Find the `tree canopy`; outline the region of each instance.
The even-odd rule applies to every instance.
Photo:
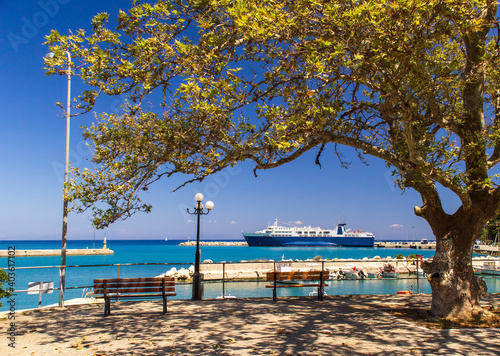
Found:
[[[98,228],[152,207],[140,201],[140,192],[159,179],[179,173],[190,175],[187,184],[245,160],[255,161],[255,170],[274,168],[289,162],[316,147],[318,165],[324,149],[332,145],[344,165],[340,144],[355,148],[360,158],[369,155],[382,159],[393,169],[396,183],[403,189],[412,188],[420,193],[423,203],[414,212],[428,221],[438,241],[437,262],[441,251],[451,252],[444,241],[454,241],[452,245],[464,243],[462,254],[470,248],[467,234],[477,236],[486,222],[500,212],[500,189],[495,182],[500,160],[499,102],[500,98],[499,43],[496,1],[414,0],[167,0],[153,3],[134,1],[130,11],[121,11],[115,19],[101,13],[92,20],[92,33],[81,31],[66,36],[52,30],[46,42],[57,55],[46,63],[48,75],[65,69],[63,51],[71,51],[76,72],[90,88],[81,95],[76,106],[85,112],[90,110],[100,95],[123,95],[127,98],[121,113],[101,113],[97,123],[84,132],[95,150],[93,158],[94,169],[76,170],[68,199],[76,201],[76,210],[93,209]],[[438,192],[439,184],[459,196],[462,206],[451,216],[444,212]]]

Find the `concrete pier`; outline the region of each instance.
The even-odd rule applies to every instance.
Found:
[[[53,250],[15,250],[0,250],[0,257],[32,257],[55,256],[61,256],[61,249]],[[65,253],[69,256],[84,255],[110,255],[114,254],[114,251],[109,249],[67,249]]]
[[[386,241],[382,242],[377,240],[374,244],[375,247],[382,248],[402,248],[425,249],[435,249],[436,247],[436,242],[434,241],[422,242],[416,242]]]
[[[269,260],[265,261],[259,261],[223,262],[215,263],[205,262],[200,264],[200,271],[203,275],[205,281],[229,280],[236,281],[249,281],[262,280],[266,278],[266,273],[274,270],[275,264],[278,270],[283,267],[287,267],[294,271],[302,271],[319,270],[323,269],[330,272],[335,272],[339,270],[353,270],[354,266],[358,270],[362,269],[369,273],[378,273],[385,264],[389,263],[398,271],[401,278],[407,278],[417,273],[417,261],[413,260],[399,259],[395,259],[390,256],[383,258],[377,256],[371,259],[367,258],[360,260],[351,259],[315,260],[298,261],[300,260],[273,261]],[[187,269],[183,267],[178,271],[174,268],[157,277],[167,276],[176,278],[180,282],[190,282],[194,266],[191,266]],[[486,260],[490,259],[483,256],[481,257],[476,257],[472,259],[473,264],[479,266]],[[419,276],[422,272],[422,268],[418,268]]]
[[[385,242],[379,241],[374,242],[374,247],[383,248],[402,248],[425,249],[436,249],[436,241],[422,242],[403,242],[395,241],[393,242],[389,241]],[[200,241],[200,246],[248,246],[247,241]],[[188,241],[177,244],[180,246],[196,246],[196,241]]]
[[[323,268],[328,271],[334,271],[348,269],[352,270],[355,265],[357,269],[364,269],[370,272],[378,272],[380,268],[386,263],[390,263],[403,275],[408,275],[416,272],[416,267],[411,260],[402,259],[396,260],[389,256],[385,259],[378,257],[371,259],[355,260],[351,259],[339,260],[324,260],[318,261],[314,260],[300,261],[276,261],[277,269],[280,266],[289,266],[294,271],[299,271],[320,270]],[[209,263],[200,263],[200,270],[204,280],[221,280],[224,278],[227,280],[238,280],[245,281],[266,279],[266,273],[274,270],[274,261],[251,262],[243,261],[241,262]],[[177,278],[179,274],[166,271],[165,275]],[[181,269],[183,275],[190,280],[188,270]],[[190,269],[194,270],[193,265]]]
[[[496,256],[500,255],[500,249],[498,245],[491,245],[479,244],[475,244],[473,248],[474,253],[480,254],[491,255],[496,255]]]
[[[248,246],[247,242],[245,241],[200,241],[200,246]],[[196,246],[196,241],[189,241],[185,242],[182,242],[177,245],[181,246]]]

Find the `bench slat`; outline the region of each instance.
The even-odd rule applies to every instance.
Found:
[[[109,289],[110,288],[119,288],[123,287],[128,288],[132,288],[136,287],[141,288],[156,287],[160,287],[164,284],[160,281],[159,283],[155,282],[156,283],[106,283],[106,287]],[[99,284],[94,284],[94,288],[100,288],[98,289],[104,288],[104,283],[97,283]],[[165,282],[165,286],[171,287],[176,285],[174,282]]]
[[[163,294],[159,293],[161,294],[126,294],[112,295],[108,295],[107,298],[112,299],[121,299],[138,298],[159,297],[163,297]],[[178,294],[174,293],[165,293],[165,296],[175,296]],[[100,299],[104,299],[104,295],[100,295],[95,297],[96,298]]]
[[[324,285],[318,284],[302,284],[298,283],[296,284],[278,284],[277,283],[276,288],[282,288],[301,287],[318,287],[322,286],[325,287],[329,285],[327,284],[322,284]],[[267,285],[264,287],[269,288],[274,288],[274,285]]]
[[[94,283],[104,283],[105,280],[107,283],[122,282],[150,282],[161,281],[165,278],[165,281],[174,281],[176,280],[172,277],[148,277],[144,278],[125,278],[105,279],[94,279]]]
[[[150,288],[127,288],[123,287],[125,288],[107,288],[106,292],[107,294],[116,293],[154,293],[161,292],[164,290],[170,292],[175,291],[175,287],[168,287],[164,289],[160,287]],[[104,294],[104,290],[102,289],[97,289],[97,293],[95,288],[94,289],[94,294]]]

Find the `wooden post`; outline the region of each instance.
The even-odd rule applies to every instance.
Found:
[[[164,276],[162,279],[162,288],[163,306],[163,314],[166,314],[167,310],[167,304],[166,306],[167,299],[165,294],[166,290],[165,291],[166,287],[165,278]]]
[[[104,316],[110,315],[109,314],[110,304],[109,296],[108,298],[107,284],[107,280],[104,280],[103,287],[103,294],[105,303],[104,312]]]
[[[320,273],[320,287],[318,293],[318,299],[322,301],[323,299],[323,283],[324,279],[323,275],[324,271],[324,261],[322,261],[322,269]]]

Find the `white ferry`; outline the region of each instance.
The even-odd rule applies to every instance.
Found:
[[[323,229],[319,227],[303,226],[305,227],[287,227],[278,225],[278,219],[275,219],[274,224],[261,231],[257,231],[253,233],[244,232],[243,235],[249,246],[338,246],[361,247],[373,247],[375,236],[370,232],[353,231],[345,228],[345,224],[338,224],[336,228],[332,229]]]

